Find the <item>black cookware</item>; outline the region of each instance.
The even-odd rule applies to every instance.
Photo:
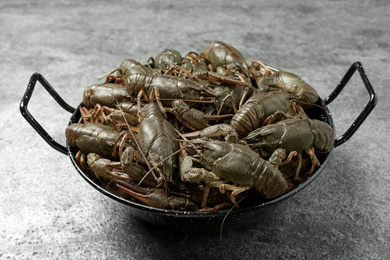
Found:
[[[299,186],[277,198],[262,202],[254,206],[230,209],[213,212],[201,212],[166,210],[152,207],[142,204],[130,201],[116,195],[102,188],[99,183],[92,179],[83,170],[77,162],[75,156],[77,150],[71,147],[68,143],[64,146],[55,141],[41,126],[28,111],[27,107],[38,80],[42,85],[57,102],[59,105],[72,114],[68,124],[77,123],[81,115],[79,111],[83,103],[80,104],[76,109],[67,104],[57,93],[41,74],[34,73],[31,78],[20,105],[20,111],[24,117],[50,146],[62,153],[68,156],[79,174],[93,187],[103,194],[119,202],[129,206],[129,214],[143,221],[157,225],[166,228],[171,228],[181,230],[187,232],[207,232],[220,230],[223,221],[226,228],[236,228],[255,221],[261,221],[271,217],[276,207],[286,199],[297,193],[309,185],[322,171],[325,167],[333,151],[318,156],[322,165],[306,180]],[[333,149],[347,141],[356,131],[376,105],[377,99],[374,91],[368,79],[360,62],[356,62],[350,68],[344,77],[331,94],[325,100],[319,99],[317,106],[310,110],[309,116],[314,119],[318,119],[326,122],[334,129],[332,117],[327,107],[340,93],[344,88],[356,70],[359,71],[362,80],[369,94],[370,99],[366,106],[346,132],[338,138],[334,140]],[[66,125],[61,130],[65,132]]]

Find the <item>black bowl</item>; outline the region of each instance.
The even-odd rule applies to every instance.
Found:
[[[83,170],[75,158],[77,150],[68,144],[64,147],[51,138],[28,111],[27,106],[37,82],[38,80],[42,85],[64,109],[72,113],[69,124],[78,122],[80,118],[80,107],[84,105],[82,102],[76,110],[64,101],[44,78],[39,73],[34,73],[31,78],[25,94],[20,105],[20,109],[22,114],[25,118],[44,139],[45,141],[55,149],[69,156],[72,163],[81,176],[93,187],[103,194],[119,202],[128,206],[129,214],[142,221],[165,228],[172,230],[172,229],[189,233],[203,233],[218,232],[224,224],[224,229],[233,229],[256,222],[269,219],[283,202],[306,187],[322,172],[326,165],[334,148],[348,140],[355,132],[375,106],[377,101],[374,90],[368,80],[360,63],[356,62],[351,67],[336,88],[327,99],[323,100],[320,98],[315,106],[307,112],[310,118],[320,120],[326,122],[334,129],[334,125],[330,112],[326,106],[332,102],[343,89],[356,70],[360,72],[363,82],[369,93],[370,99],[368,103],[352,125],[346,132],[334,141],[333,146],[330,152],[318,155],[321,166],[317,168],[315,172],[298,186],[286,193],[276,198],[268,200],[263,200],[245,207],[226,209],[218,211],[206,212],[188,211],[168,210],[152,207],[123,198],[103,188],[98,181],[90,177],[88,173]]]

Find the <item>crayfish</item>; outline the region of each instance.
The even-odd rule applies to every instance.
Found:
[[[166,49],[147,61],[146,65],[131,59],[126,59],[116,68],[97,79],[105,79],[105,83],[96,83],[86,88],[83,94],[84,106],[80,108],[81,115],[80,122],[67,126],[66,135],[69,144],[77,150],[76,158],[81,166],[94,181],[111,192],[128,199],[154,207],[173,210],[200,211],[220,210],[226,207],[239,207],[256,204],[281,196],[309,178],[320,164],[317,154],[329,152],[333,148],[334,135],[332,127],[325,122],[310,118],[311,111],[319,99],[316,90],[294,73],[269,68],[260,60],[248,60],[234,47],[220,41],[213,41],[200,52],[191,51],[183,56],[176,50]]]

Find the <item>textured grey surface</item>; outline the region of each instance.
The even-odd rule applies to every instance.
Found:
[[[388,170],[389,156],[389,102],[390,2],[386,0],[366,1],[323,1],[319,2],[295,1],[192,1],[188,3],[181,1],[112,1],[99,0],[82,3],[75,1],[39,1],[8,0],[0,2],[0,73],[1,77],[0,130],[1,163],[0,202],[0,259],[15,258],[75,258],[79,259],[108,258],[152,259],[209,257],[224,258],[319,259],[390,259],[390,174]],[[316,88],[323,99],[330,94],[352,63],[360,60],[379,97],[378,105],[352,138],[335,150],[326,168],[316,180],[300,193],[290,198],[278,208],[273,218],[236,231],[223,232],[221,241],[220,234],[200,235],[174,233],[141,223],[130,216],[126,207],[102,195],[92,188],[77,174],[68,157],[52,149],[21,116],[18,107],[32,72],[41,72],[68,104],[78,106],[85,87],[95,82],[96,77],[118,66],[123,59],[131,58],[144,62],[165,48],[174,48],[184,53],[191,50],[199,51],[211,40],[221,40],[236,47],[248,58],[256,59],[296,73]],[[368,94],[359,78],[356,74],[345,90],[329,107],[335,122],[337,135],[342,134],[352,123],[368,100]],[[29,106],[30,111],[55,140],[65,144],[64,129],[71,115],[58,106],[43,88],[37,87]]]

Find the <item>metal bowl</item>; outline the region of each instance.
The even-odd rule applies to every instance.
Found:
[[[64,109],[72,114],[69,124],[78,122],[80,117],[80,107],[84,105],[81,103],[76,109],[67,104],[57,93],[41,74],[35,72],[31,77],[27,89],[22,99],[20,106],[20,110],[23,116],[33,127],[49,145],[58,151],[68,156],[78,172],[89,184],[100,192],[116,201],[129,206],[129,214],[145,222],[165,228],[177,230],[190,233],[206,233],[219,231],[224,222],[226,229],[235,229],[239,227],[271,217],[273,213],[281,203],[307,186],[320,174],[325,167],[331,156],[333,149],[347,141],[356,131],[376,105],[377,101],[374,91],[368,79],[360,62],[357,62],[352,65],[336,88],[325,100],[319,99],[316,105],[307,114],[313,119],[317,119],[326,122],[334,129],[334,124],[330,113],[327,107],[339,94],[344,88],[357,69],[370,96],[370,100],[351,126],[344,134],[334,140],[333,147],[329,153],[317,155],[321,164],[312,175],[299,185],[290,191],[276,198],[268,200],[263,200],[257,204],[251,206],[208,212],[168,210],[152,207],[125,199],[110,192],[102,187],[83,170],[75,159],[77,149],[71,147],[68,142],[65,147],[58,143],[52,138],[47,133],[33,117],[29,112],[27,108],[28,104],[33,92],[37,81],[39,81],[42,85],[50,94]]]

